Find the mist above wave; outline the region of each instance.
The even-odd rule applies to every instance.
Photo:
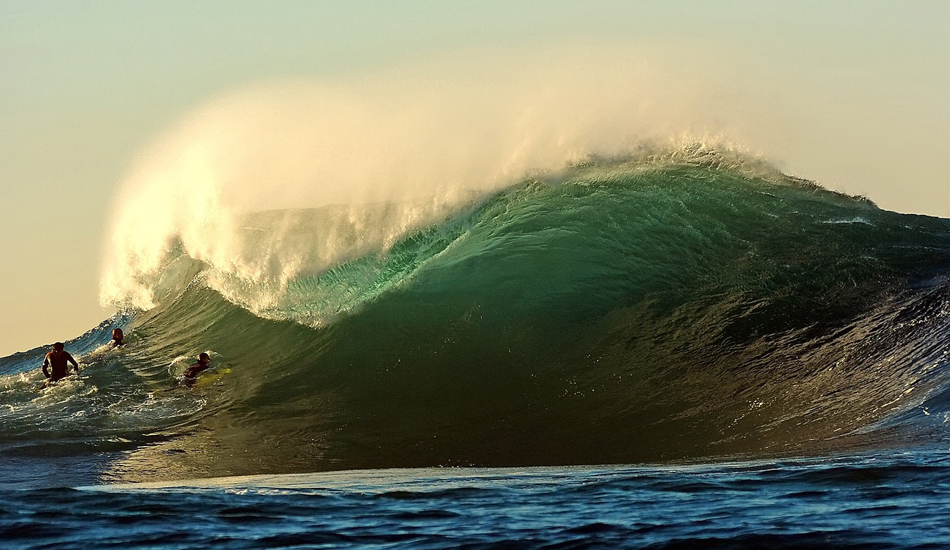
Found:
[[[100,291],[100,302],[146,309],[155,306],[154,283],[173,250],[180,245],[186,254],[245,281],[280,286],[301,275],[320,271],[372,250],[384,250],[405,234],[440,219],[476,199],[532,174],[556,172],[593,154],[611,156],[633,152],[645,142],[662,142],[668,156],[694,154],[684,143],[731,148],[720,135],[723,109],[717,107],[715,88],[698,76],[686,80],[668,64],[631,58],[627,51],[562,51],[557,56],[527,55],[502,63],[478,58],[395,68],[359,78],[268,83],[218,97],[184,117],[138,156],[117,194],[111,233],[105,248]],[[277,222],[264,237],[250,237],[242,217],[249,212],[329,207],[338,208],[334,223],[314,228],[314,239],[302,253]],[[391,204],[369,216],[365,204]]]

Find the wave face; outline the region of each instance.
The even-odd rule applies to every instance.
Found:
[[[0,438],[58,440],[59,431],[41,427],[21,432],[42,408],[76,430],[69,437],[133,441],[109,474],[120,479],[436,465],[506,466],[651,462],[724,456],[820,452],[927,436],[950,409],[946,386],[950,329],[950,220],[882,211],[866,200],[830,192],[806,181],[707,162],[653,162],[594,159],[553,178],[528,180],[458,209],[433,224],[411,228],[388,246],[356,254],[331,268],[275,283],[245,280],[189,257],[179,245],[156,279],[157,306],[125,320],[129,345],[122,350],[89,353],[79,388],[37,398],[25,389],[38,375],[25,366],[42,352],[3,359],[6,389],[0,400],[23,417],[0,428]],[[329,208],[250,214],[243,221],[244,232],[265,235],[276,226],[299,245],[340,211]],[[230,369],[212,384],[189,390],[166,390],[195,354],[208,349],[218,369]],[[62,403],[96,387],[99,405],[80,422]],[[107,341],[105,326],[70,344],[74,347]],[[395,206],[365,206],[384,213]]]

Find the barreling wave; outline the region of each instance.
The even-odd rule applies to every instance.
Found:
[[[497,466],[648,462],[746,454],[802,453],[894,442],[901,437],[930,437],[949,412],[947,378],[950,317],[950,220],[885,212],[866,199],[838,194],[739,156],[698,151],[585,161],[555,176],[534,177],[484,197],[434,209],[406,224],[405,206],[388,204],[247,213],[239,221],[247,258],[261,260],[259,273],[289,271],[266,268],[275,244],[298,255],[293,277],[242,276],[242,271],[191,256],[181,242],[173,243],[147,283],[152,307],[128,320],[129,347],[92,363],[90,376],[111,387],[122,372],[126,404],[111,400],[100,414],[144,415],[139,432],[162,437],[117,461],[111,475],[122,479],[374,467],[453,465]],[[230,372],[205,389],[164,391],[192,355],[207,349]],[[0,397],[8,407],[29,409],[24,391]],[[335,227],[333,257],[319,250]],[[160,415],[168,403],[179,413]]]

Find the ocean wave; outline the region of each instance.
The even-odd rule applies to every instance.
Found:
[[[433,218],[400,225],[407,208],[388,204],[253,213],[240,218],[247,253],[223,264],[192,256],[184,243],[173,244],[148,278],[151,307],[127,319],[128,349],[87,369],[106,386],[119,380],[143,390],[126,404],[109,404],[111,413],[150,418],[141,431],[168,433],[175,437],[139,448],[114,466],[116,479],[405,466],[465,465],[488,466],[649,462],[726,456],[799,453],[895,441],[888,419],[916,422],[946,389],[947,338],[950,333],[950,220],[884,212],[865,199],[838,194],[734,156],[699,151],[587,160],[562,172],[531,177],[498,192],[470,198]],[[228,372],[206,388],[154,392],[173,384],[179,359],[207,350]],[[268,262],[289,260],[271,244],[279,241],[300,258],[293,276],[253,277],[234,267],[243,257]],[[187,398],[190,405],[160,420],[144,396],[159,404]],[[330,261],[322,250],[331,226],[339,253]],[[35,403],[21,393],[0,399],[16,409]],[[360,237],[373,223],[388,226],[371,240]]]

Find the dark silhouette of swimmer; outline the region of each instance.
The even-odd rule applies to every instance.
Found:
[[[55,382],[67,376],[68,372],[68,363],[72,363],[76,372],[79,372],[78,364],[72,356],[64,350],[64,344],[61,342],[56,342],[49,353],[45,357],[42,368],[45,376],[51,382]],[[49,369],[52,370],[51,374]]]
[[[111,344],[113,348],[119,347],[124,345],[123,340],[124,336],[123,332],[121,328],[115,328],[112,333],[112,340]]]
[[[185,370],[182,376],[183,381],[186,385],[190,385],[194,383],[199,373],[200,373],[210,367],[210,358],[208,354],[203,352],[198,357],[198,362],[192,365]]]

